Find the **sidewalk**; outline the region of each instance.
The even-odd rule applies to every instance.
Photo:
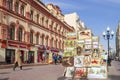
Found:
[[[44,65],[48,65],[48,63],[29,63],[31,64],[26,63],[22,65],[24,66],[22,67],[31,66],[37,66]],[[0,69],[12,68],[14,64],[6,64],[4,65],[0,65]]]
[[[120,62],[118,61],[114,61],[113,59],[111,66],[109,66],[108,79],[109,80],[120,80]]]

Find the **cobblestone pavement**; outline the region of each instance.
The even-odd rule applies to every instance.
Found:
[[[72,80],[71,78],[67,78],[63,77],[64,68],[66,68],[60,65],[62,64],[55,65],[51,65],[52,64],[48,65],[44,65],[40,66],[42,65],[34,66],[29,66],[23,67],[23,70],[22,71],[18,68],[17,67],[15,71],[13,71],[12,67],[11,67],[4,69],[0,69],[0,80]],[[112,66],[109,67],[108,79],[106,80],[120,80],[120,62],[116,61],[112,61]],[[103,80],[101,79],[82,79],[83,80]],[[76,80],[80,80],[80,79],[76,79]]]

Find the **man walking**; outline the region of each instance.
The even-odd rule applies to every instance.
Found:
[[[16,55],[15,59],[15,63],[13,69],[14,71],[17,66],[19,66],[21,71],[22,69],[22,55],[20,50],[18,49],[16,54],[14,55]]]

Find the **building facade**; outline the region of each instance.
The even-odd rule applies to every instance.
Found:
[[[119,61],[120,59],[120,23],[119,21],[118,26],[116,32],[116,56],[119,57]]]
[[[64,18],[65,22],[71,26],[73,26],[75,30],[75,32],[86,29],[86,27],[82,21],[80,19],[77,13],[75,11],[74,13],[66,14],[65,14]]]
[[[55,6],[51,4],[46,6],[41,1],[37,0],[0,0],[0,41],[0,62],[7,63],[13,63],[15,59],[16,50],[19,49],[21,50],[22,56],[22,60],[24,63],[28,61],[28,59],[30,59],[30,63],[36,63],[41,62],[41,61],[43,54],[48,53],[49,55],[49,51],[53,53],[57,53],[64,50],[64,43],[66,38],[65,36],[67,32],[71,32],[74,31],[74,28],[64,23],[64,17],[60,10],[58,6]]]

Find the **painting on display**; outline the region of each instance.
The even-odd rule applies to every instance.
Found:
[[[65,57],[69,57],[74,56],[74,55],[76,52],[77,51],[73,48],[68,48],[70,49],[65,49],[64,52],[63,56]]]
[[[98,58],[92,58],[91,61],[91,66],[99,67],[100,65],[100,59]]]
[[[66,67],[64,74],[65,77],[73,77],[74,71],[74,67]]]
[[[85,39],[85,44],[92,44],[92,40],[90,39]]]
[[[84,40],[78,40],[78,42],[77,46],[84,47],[85,43]]]
[[[86,78],[87,76],[87,72],[86,68],[76,68],[74,74],[74,78]]]
[[[91,56],[89,55],[85,55],[83,60],[85,68],[86,67],[90,67],[91,65]]]
[[[92,54],[92,50],[90,49],[85,49],[84,54],[85,55]]]
[[[90,29],[86,30],[80,31],[78,33],[79,37],[78,35],[79,40],[89,38],[91,38],[92,34]]]
[[[91,49],[92,47],[92,45],[85,45],[85,49]]]
[[[74,57],[63,57],[62,61],[62,65],[66,67],[70,67],[74,66]]]
[[[66,34],[67,40],[73,40],[77,39],[77,34],[75,33],[68,33]]]
[[[97,45],[93,45],[94,50],[95,49],[98,49],[100,47]]]
[[[83,67],[83,60],[84,56],[74,56],[74,66],[77,67]]]
[[[92,36],[92,42],[99,42],[99,36]]]
[[[65,47],[69,47],[67,48],[71,47],[75,47],[76,43],[76,41],[74,40],[66,40],[65,45]]]
[[[88,68],[88,74],[87,76],[90,80],[90,78],[94,78],[105,79],[107,78],[107,70],[106,66],[99,66],[101,67],[96,67]]]
[[[98,45],[100,43],[96,42],[93,42],[93,45]]]

